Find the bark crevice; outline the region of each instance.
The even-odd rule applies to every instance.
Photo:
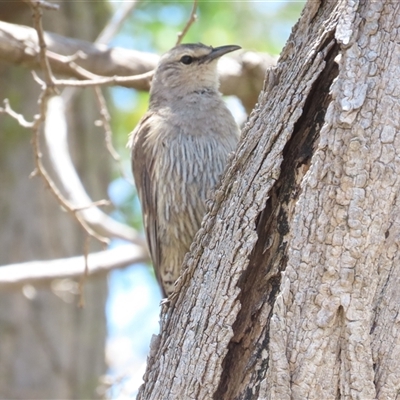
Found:
[[[338,66],[334,60],[338,53],[340,47],[335,44],[328,52],[325,60],[326,66],[314,84],[305,103],[302,115],[294,126],[292,136],[284,147],[281,174],[270,192],[264,208],[257,219],[257,228],[258,239],[251,256],[248,267],[239,280],[241,309],[233,326],[234,335],[229,345],[229,349],[223,363],[223,370],[219,387],[213,399],[244,399],[257,398],[258,387],[248,387],[249,375],[247,371],[259,371],[263,375],[250,381],[261,382],[267,369],[269,358],[267,352],[269,341],[269,323],[276,297],[279,291],[281,279],[281,272],[285,270],[288,238],[295,204],[301,192],[300,184],[309,167],[314,150],[318,142],[319,130],[323,125],[326,111],[330,101],[330,87],[338,72]],[[333,38],[333,34],[324,44],[329,45]],[[260,319],[267,319],[265,324],[259,324]],[[255,364],[259,364],[260,368],[254,368]]]

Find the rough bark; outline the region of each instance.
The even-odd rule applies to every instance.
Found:
[[[400,52],[400,6],[397,2],[353,1],[309,1],[280,58],[277,67],[267,73],[264,91],[243,132],[242,140],[185,262],[186,268],[177,286],[177,294],[163,307],[161,335],[154,338],[148,367],[138,399],[274,399],[397,398],[400,384],[399,300],[398,239],[400,221],[398,193],[400,186],[400,126],[398,68]]]

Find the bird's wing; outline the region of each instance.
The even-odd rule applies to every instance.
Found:
[[[157,193],[154,186],[154,158],[151,153],[152,149],[146,144],[146,140],[151,132],[151,122],[155,114],[149,111],[141,120],[135,129],[131,134],[128,144],[131,148],[132,153],[132,168],[135,182],[142,208],[143,217],[147,240],[151,256],[158,281],[160,282],[159,269],[161,257],[161,249],[159,237],[159,231],[157,221]]]

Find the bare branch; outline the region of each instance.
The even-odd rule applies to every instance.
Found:
[[[114,147],[112,141],[112,131],[110,122],[111,118],[107,106],[102,90],[99,86],[95,86],[95,93],[98,104],[101,117],[101,123],[104,129],[106,146],[110,154],[117,163],[121,175],[129,182],[134,185],[134,182],[126,176],[125,172],[122,165],[120,156]],[[94,44],[108,44],[118,32],[126,19],[137,4],[137,0],[133,0],[122,4],[121,5],[114,14],[106,26],[97,38]],[[135,76],[134,79],[139,79],[145,75],[144,79],[149,79],[149,85],[153,75],[153,71],[146,72],[148,73]]]
[[[41,0],[27,0],[28,4],[30,5],[33,12],[33,16],[34,26],[36,30],[38,38],[39,46],[39,57],[42,71],[43,71],[45,78],[46,85],[49,87],[53,87],[53,78],[51,69],[49,61],[46,54],[46,45],[44,37],[44,32],[42,24],[42,8],[48,8],[51,4]]]
[[[110,121],[110,116],[105,99],[102,92],[100,87],[96,86],[95,89],[96,98],[98,103],[99,108],[101,117],[101,121],[99,121],[99,125],[103,126],[105,135],[105,139],[106,147],[108,151],[117,164],[120,175],[128,182],[133,186],[135,185],[133,179],[126,174],[122,164],[122,161],[120,155],[114,147],[112,141],[112,131]]]
[[[56,11],[59,9],[59,5],[57,4],[51,3],[47,1],[41,0],[23,0],[27,3],[39,8],[39,7],[44,9]]]
[[[107,237],[117,237],[144,245],[144,240],[132,229],[113,220],[96,208],[90,207],[94,204],[87,195],[78,178],[78,189],[73,189],[70,183],[65,184],[68,179],[62,179],[65,168],[59,168],[55,163],[55,170],[58,171],[58,176],[63,183],[63,190],[68,194],[69,202],[64,202],[63,207],[74,213],[79,212],[85,222],[96,231]],[[247,110],[251,106],[257,97],[258,92],[252,89],[262,82],[266,61],[261,56],[254,53],[245,53],[240,62],[230,59],[221,60],[222,71],[231,71],[226,76],[230,76],[229,81],[222,79],[221,89],[227,94],[235,94],[235,90],[240,87],[247,100]],[[94,60],[92,50],[96,53],[96,62],[99,55],[112,55],[112,61],[116,59],[116,53],[126,53],[121,49],[105,49],[100,50],[95,46],[86,42],[63,38],[57,35],[44,33],[44,37],[51,47],[67,47],[78,42],[80,46],[67,51],[65,56],[60,56],[52,52],[47,54],[51,66],[57,58],[56,66],[64,66],[68,65],[69,71],[73,70],[75,74],[87,76],[92,73],[74,64],[78,58],[82,61],[89,59]],[[32,37],[33,29],[0,22],[0,58],[3,50],[2,44],[10,45],[10,40],[16,40],[13,35],[15,32],[19,51],[22,45],[23,54],[27,54],[35,59],[37,38]],[[54,149],[63,149],[56,140],[60,135],[51,135],[52,129],[45,129],[45,135],[50,151],[50,155],[59,155],[62,150],[58,152]],[[7,107],[0,112],[5,112],[11,115],[25,127],[33,127],[33,123],[29,124],[22,116],[12,112]],[[119,77],[117,78],[104,78],[110,80],[106,83],[114,82],[119,83],[133,81],[138,81],[138,77]],[[140,81],[148,86],[151,72],[144,75]],[[132,52],[141,56],[136,59],[137,62],[140,58],[148,59],[148,54]],[[34,123],[37,128],[43,122],[41,118],[36,118]],[[103,66],[109,63],[105,60],[93,64],[97,66]],[[42,168],[40,151],[36,161]],[[85,56],[78,52],[79,47],[85,48]],[[59,118],[58,123],[62,125],[63,114],[58,113]],[[72,173],[66,176],[78,176],[72,165]],[[41,108],[47,101],[43,95],[41,102]],[[159,59],[154,55],[150,55],[153,60]],[[41,172],[41,168],[36,168],[36,173]],[[27,37],[21,39],[21,32]],[[10,50],[10,46],[5,46],[7,51]],[[129,66],[135,64],[130,62],[128,57]],[[247,74],[250,79],[243,78]],[[91,82],[91,84],[99,84],[99,82]],[[70,182],[77,182],[72,178]],[[2,41],[5,35],[7,40]],[[55,102],[50,102],[53,107]],[[52,186],[50,181],[47,186]],[[127,54],[133,53],[127,50]],[[46,110],[42,109],[42,115]],[[40,82],[42,86],[45,82]],[[53,138],[52,142],[49,138]]]
[[[49,175],[42,162],[42,154],[40,149],[39,138],[39,131],[40,125],[33,128],[33,136],[32,143],[34,150],[34,155],[36,168],[33,175],[38,175],[42,177],[46,185],[50,190],[61,205],[74,216],[79,223],[88,234],[94,237],[101,242],[105,244],[109,244],[109,239],[105,237],[100,235],[92,229],[82,217],[78,213],[75,208],[62,194]],[[42,119],[39,115],[38,121]],[[43,103],[43,96],[42,101]]]
[[[63,207],[72,214],[88,235],[92,236],[101,242],[107,244],[109,239],[99,234],[91,228],[78,212],[75,211],[73,206],[62,194],[50,177],[42,162],[42,155],[40,147],[40,129],[42,124],[46,122],[46,115],[49,101],[55,93],[53,77],[50,65],[46,53],[46,47],[42,25],[42,13],[40,1],[28,0],[33,12],[33,17],[40,47],[40,61],[45,78],[45,82],[42,85],[42,91],[38,99],[39,109],[39,113],[35,116],[32,128],[33,135],[32,140],[32,144],[34,152],[34,159],[36,168],[33,175],[38,175],[42,177],[46,185],[50,190],[61,205]],[[89,205],[91,202],[87,202]]]
[[[177,40],[176,45],[179,45],[182,41],[184,37],[190,28],[192,24],[196,21],[197,17],[196,13],[197,7],[197,0],[194,0],[192,10],[189,18],[184,28],[177,36]]]
[[[155,69],[159,59],[159,55],[120,48],[108,48],[103,45],[96,45],[82,40],[67,38],[56,34],[45,32],[45,38],[49,51],[65,56],[71,56],[80,51],[85,54],[86,58],[79,58],[80,67],[98,76],[135,76],[126,80],[111,78],[111,81],[104,81],[104,84],[116,84],[141,90],[149,90],[150,84],[150,77],[144,74],[140,80],[137,76]],[[263,84],[266,69],[276,64],[276,59],[266,54],[242,51],[232,57],[226,56],[220,60],[219,67],[221,84],[220,88],[223,94],[234,95],[240,99],[249,113],[254,106]],[[38,68],[37,55],[37,36],[34,30],[28,27],[7,23],[0,21],[0,59],[32,68]],[[87,79],[69,64],[48,56],[52,68],[54,73],[81,79]]]
[[[81,80],[69,80],[67,79],[63,80],[59,79],[55,80],[55,85],[59,87],[89,87],[103,85],[118,85],[131,87],[135,83],[139,83],[150,86],[151,80],[154,74],[154,70],[138,75],[123,77],[118,76],[110,77],[103,77],[97,76],[93,79]],[[82,70],[81,68],[78,69]]]
[[[23,117],[12,110],[7,101],[5,103],[5,108],[0,111],[9,114],[24,126],[32,129],[33,135],[32,141],[36,169],[31,176],[39,175],[43,178],[45,183],[62,207],[71,213],[87,233],[103,243],[108,243],[109,238],[118,238],[138,244],[146,248],[145,240],[133,229],[114,220],[99,210],[96,206],[108,204],[108,201],[93,202],[86,193],[73,165],[68,151],[66,122],[62,99],[58,96],[54,96],[54,80],[49,63],[43,62],[43,66],[48,69],[45,75],[45,82],[35,75],[34,76],[43,89],[39,99],[39,112],[34,118],[33,123],[28,123]],[[61,184],[66,197],[54,183],[43,165],[39,137],[40,129],[44,123],[44,137],[49,149],[49,154],[53,168]],[[38,37],[41,44],[41,56],[47,58],[41,23],[41,12],[35,8],[38,3],[31,3],[33,8]],[[70,62],[80,56],[77,52],[71,57],[66,58],[61,62]]]
[[[0,287],[21,286],[25,284],[42,284],[50,281],[54,279],[71,278],[79,277],[81,275],[85,265],[84,256],[78,256],[69,258],[46,261],[37,261],[8,265],[0,267]],[[116,248],[94,253],[88,254],[88,275],[90,276],[102,273],[106,273],[114,269],[126,267],[126,266],[142,262],[148,262],[148,255],[141,246],[135,245],[124,245]]]
[[[137,4],[137,0],[133,0],[126,2],[122,2],[107,24],[103,30],[96,39],[94,43],[96,45],[107,45],[111,41],[114,36],[119,30],[129,14]],[[74,63],[70,64],[70,66],[81,75],[83,75],[83,79],[90,79],[103,78],[97,75],[97,77],[93,74]],[[76,89],[72,87],[70,87],[63,91],[63,97],[67,104],[71,102],[76,94],[78,93]]]
[[[112,132],[110,124],[110,115],[107,108],[105,99],[101,90],[97,85],[95,89],[96,98],[100,112],[101,118],[101,125],[103,126],[105,133],[105,140],[108,151],[116,162],[120,162],[121,159],[119,154],[115,149],[112,142]]]
[[[47,50],[46,54],[47,54],[48,59],[59,63],[67,65],[82,79],[98,79],[102,77],[92,73],[81,67],[74,62],[79,59],[84,59],[88,57],[80,51],[70,56],[63,56],[53,52]]]
[[[40,109],[40,113],[35,116],[35,122],[32,128],[33,134],[32,143],[34,151],[34,156],[36,169],[35,169],[34,174],[42,177],[45,183],[62,207],[63,207],[72,214],[85,231],[90,235],[94,237],[101,242],[106,244],[109,242],[108,238],[100,235],[89,226],[88,224],[75,209],[73,205],[64,197],[49,175],[42,162],[42,155],[40,147],[39,132],[41,126],[43,122],[46,122],[46,118],[47,106],[51,97],[52,90],[47,87],[41,94],[39,101]],[[90,204],[92,201],[88,201],[86,205]]]
[[[99,108],[101,117],[101,121],[99,121],[99,125],[103,126],[105,134],[105,140],[106,146],[108,151],[112,157],[116,162],[118,166],[119,171],[122,177],[128,182],[134,186],[134,181],[129,177],[126,174],[123,167],[120,156],[114,147],[112,141],[112,131],[110,123],[110,116],[105,99],[101,90],[97,85],[95,88],[96,99],[98,103]]]
[[[155,54],[119,48],[109,48],[104,45],[95,44],[83,40],[67,38],[54,33],[45,32],[44,36],[47,46],[47,50],[62,56],[70,56],[80,52],[87,56],[79,59],[80,67],[98,76],[132,76],[141,74],[151,71],[156,67],[159,57]],[[33,28],[0,21],[0,58],[6,61],[32,68],[40,68],[38,61],[38,45],[37,34]],[[68,63],[49,56],[49,60],[54,73],[81,79],[82,75]],[[149,90],[149,82],[146,78],[143,82],[138,80],[119,84],[141,90]]]
[[[110,238],[119,238],[146,247],[144,239],[132,228],[118,222],[107,215],[96,207],[87,208],[86,205],[94,204],[84,189],[84,188],[71,159],[68,145],[67,134],[67,124],[65,116],[64,102],[61,96],[53,96],[48,103],[48,110],[46,122],[44,128],[44,134],[45,142],[48,148],[49,157],[58,180],[66,197],[73,206],[75,211],[79,211],[78,215],[94,230],[103,236]]]
[[[81,206],[75,206],[74,209],[76,211],[80,211],[93,207],[107,206],[111,204],[110,200],[102,199],[101,200],[95,201],[87,205]]]
[[[4,99],[3,101],[4,105],[4,108],[0,108],[0,113],[4,113],[7,114],[16,120],[22,127],[27,128],[32,128],[34,123],[26,121],[26,120],[22,114],[19,114],[14,111],[11,107],[8,99]]]

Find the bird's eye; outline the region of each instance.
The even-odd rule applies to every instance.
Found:
[[[186,65],[188,65],[192,63],[193,61],[193,57],[192,57],[188,55],[185,55],[181,57],[180,62]]]

